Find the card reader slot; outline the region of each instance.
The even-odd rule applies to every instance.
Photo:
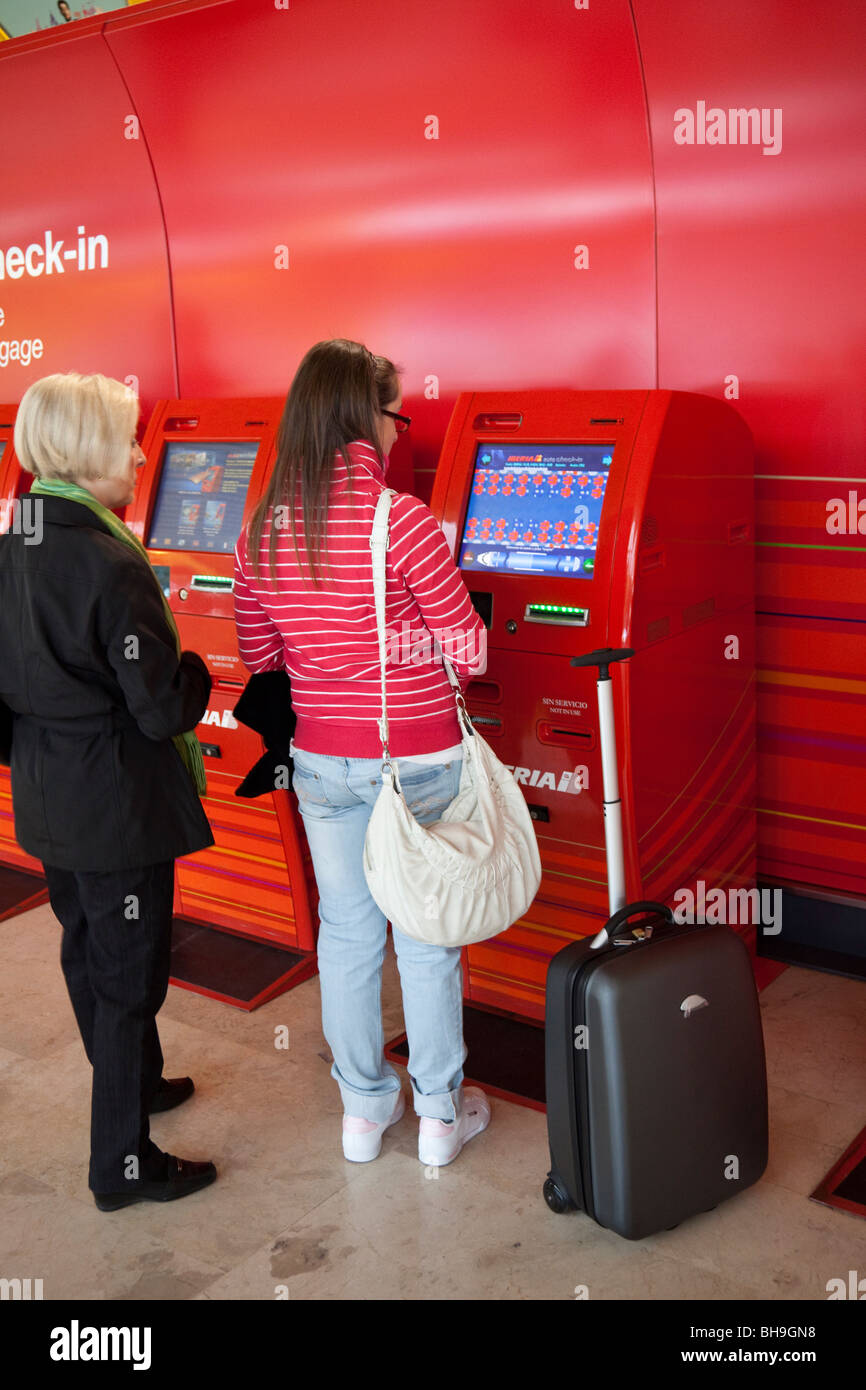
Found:
[[[577,747],[583,752],[590,751],[596,747],[596,733],[594,729],[578,728],[569,724],[543,720],[538,722],[536,729],[539,742],[564,747]]]
[[[473,726],[479,728],[480,732],[486,737],[501,735],[503,731],[503,723],[502,719],[492,715],[474,714],[470,713],[470,719]]]

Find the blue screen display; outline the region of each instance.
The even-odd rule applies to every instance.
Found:
[[[175,441],[166,446],[162,472],[148,542],[150,548],[221,553],[233,551],[241,529],[247,491],[259,446],[258,441],[234,443],[194,443]]]
[[[458,564],[462,570],[549,575],[592,578],[603,504],[613,453],[613,445],[522,444],[478,444],[476,451],[469,504],[465,519]]]

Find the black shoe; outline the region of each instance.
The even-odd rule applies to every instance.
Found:
[[[211,1184],[217,1178],[217,1170],[212,1162],[183,1160],[171,1155],[166,1155],[168,1176],[159,1180],[145,1180],[137,1187],[127,1192],[105,1193],[93,1193],[95,1202],[100,1211],[113,1211],[141,1201],[169,1201],[182,1198]]]
[[[170,1110],[181,1104],[193,1094],[195,1088],[192,1080],[188,1077],[170,1079],[162,1078],[157,1091],[149,1107],[149,1113],[153,1114]]]

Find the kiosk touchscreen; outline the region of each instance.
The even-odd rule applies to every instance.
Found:
[[[606,444],[570,448],[530,445],[525,454],[503,445],[477,446],[458,562],[461,569],[483,573],[502,571],[512,574],[566,575],[590,579],[593,573],[603,501],[613,454]]]
[[[736,412],[722,401],[669,391],[559,391],[468,393],[458,399],[443,448],[431,503],[488,632],[488,671],[466,689],[473,722],[521,784],[536,824],[544,874],[537,899],[525,918],[501,937],[467,950],[468,998],[536,1019],[543,1018],[546,963],[568,940],[597,931],[607,915],[601,768],[594,672],[569,666],[571,657],[605,647],[632,647],[636,655],[613,670],[628,896],[672,902],[677,891],[704,885],[748,888],[754,884],[753,477],[750,434]],[[737,927],[753,940],[754,925]]]
[[[232,553],[242,527],[248,490],[259,446],[256,442],[214,443],[198,448],[174,441],[166,445],[162,474],[151,524],[148,547],[220,554]]]
[[[178,910],[183,917],[252,938],[273,942],[302,954],[290,973],[292,985],[315,970],[310,866],[300,821],[287,790],[249,800],[236,798],[233,791],[263,752],[259,736],[235,721],[232,712],[249,676],[237,652],[233,607],[233,551],[242,526],[265,489],[274,459],[276,433],[285,401],[281,398],[239,400],[165,401],[158,403],[142,444],[147,459],[127,521],[146,547],[178,624],[182,645],[199,653],[210,668],[213,684],[209,706],[197,730],[203,750],[209,788],[203,802],[214,832],[215,846],[177,862]]]

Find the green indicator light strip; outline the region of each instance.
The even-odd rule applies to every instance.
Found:
[[[197,574],[192,576],[192,581],[193,586],[198,586],[223,589],[229,589],[233,587],[233,578],[225,576]]]
[[[552,612],[582,614],[586,611],[584,608],[580,607],[553,605],[551,604],[530,604],[530,610],[534,612]]]

